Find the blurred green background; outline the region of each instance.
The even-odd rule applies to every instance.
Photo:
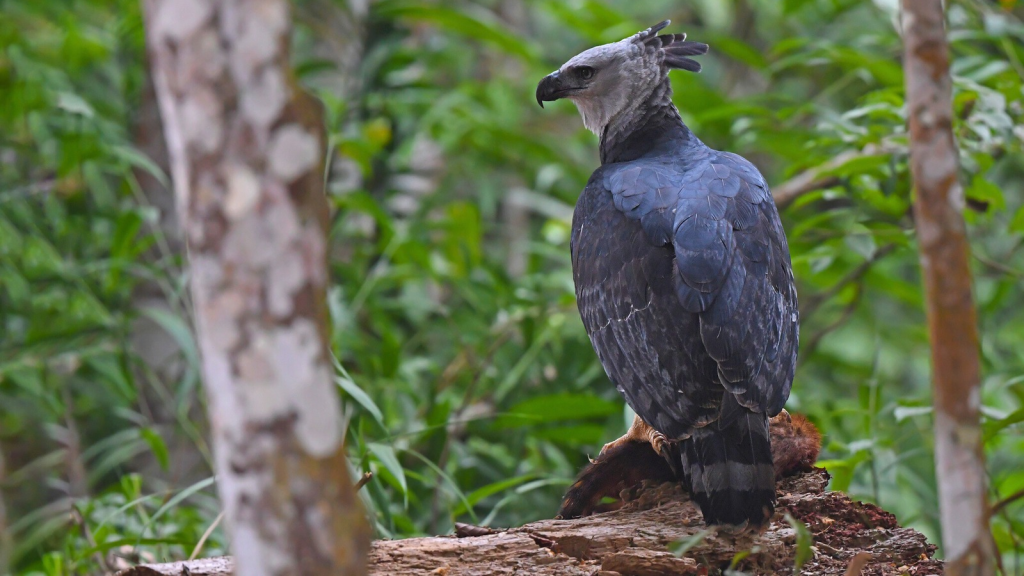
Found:
[[[741,153],[757,165],[776,189],[794,175],[826,164],[829,184],[782,208],[800,293],[803,322],[800,363],[788,409],[808,415],[821,429],[833,488],[878,504],[938,542],[927,338],[910,205],[897,0],[823,0],[614,0],[301,1],[295,2],[294,71],[325,106],[333,159],[327,193],[333,206],[330,303],[339,392],[345,398],[351,466],[376,473],[361,493],[381,538],[447,533],[456,520],[491,526],[516,525],[555,514],[561,494],[588,457],[623,432],[630,416],[596,360],[575,309],[568,248],[569,220],[576,197],[598,162],[596,137],[585,131],[571,102],[537,108],[533,90],[539,78],[590,45],[621,39],[668,16],[675,31],[712,45],[701,75],[673,72],[676,102],[689,126],[712,147]],[[183,260],[153,94],[149,84],[138,0],[0,0],[0,450],[7,465],[0,486],[7,508],[14,573],[95,573],[131,563],[225,553],[227,541],[220,525],[196,548],[218,515]],[[1024,198],[1024,8],[1011,1],[951,0],[947,2],[956,113],[982,337],[984,429],[992,502],[1024,490]],[[1024,500],[1004,506],[991,522],[1008,573],[1021,574]]]

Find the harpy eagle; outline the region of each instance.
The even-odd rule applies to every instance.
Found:
[[[668,72],[674,68],[698,73],[700,65],[689,57],[707,53],[707,44],[685,41],[685,34],[657,34],[670,23],[666,20],[631,37],[582,52],[538,83],[537,103],[567,98],[575,103],[587,128],[600,136],[600,167],[593,172],[575,207],[572,224],[571,253],[576,295],[583,323],[605,371],[637,415],[627,435],[605,446],[602,454],[623,443],[644,440],[667,459],[699,505],[707,524],[753,527],[764,526],[775,511],[775,486],[768,418],[780,413],[789,395],[797,357],[799,323],[796,291],[787,241],[775,203],[762,174],[744,157],[710,149],[687,128],[673,102]]]

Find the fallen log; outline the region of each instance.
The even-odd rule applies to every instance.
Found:
[[[718,573],[725,567],[756,574],[792,574],[799,535],[786,519],[786,513],[807,526],[811,536],[811,556],[802,567],[803,574],[926,575],[943,573],[942,563],[932,557],[936,549],[918,532],[898,525],[893,515],[873,505],[853,501],[843,493],[826,491],[828,475],[822,468],[779,481],[779,508],[768,529],[760,535],[735,535],[705,530],[699,510],[675,483],[654,484],[649,482],[623,493],[625,503],[618,510],[571,520],[543,520],[505,531],[460,525],[456,535],[373,542],[369,560],[371,575],[478,576],[524,574],[543,576],[659,576]],[[215,558],[189,562],[143,565],[120,572],[117,576],[225,576],[232,573],[231,558]],[[683,541],[690,546],[680,558],[669,549]]]

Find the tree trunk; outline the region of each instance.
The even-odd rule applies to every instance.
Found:
[[[965,196],[958,178],[958,152],[952,130],[951,79],[941,0],[903,0],[902,13],[905,53],[904,61],[910,132],[911,166],[915,192],[914,213],[918,236],[932,351],[936,461],[944,551],[949,575],[993,575],[994,548],[988,525],[989,515],[979,413],[981,399],[980,382],[979,342],[976,313],[972,301],[969,251],[963,214]]]
[[[238,561],[237,574],[364,574],[369,535],[363,510],[356,499],[344,457],[339,402],[332,382],[325,300],[327,205],[323,193],[323,115],[314,101],[299,90],[290,74],[288,53],[290,25],[289,0],[144,0],[148,43],[167,142],[177,203],[189,254],[193,303],[211,422],[219,491]]]
[[[935,549],[919,532],[898,526],[892,515],[872,505],[854,502],[841,493],[824,491],[829,476],[821,469],[779,482],[779,510],[764,534],[733,536],[705,531],[700,511],[675,483],[649,486],[616,511],[570,520],[544,520],[504,531],[457,525],[457,535],[374,542],[370,558],[371,576],[495,576],[506,575],[557,576],[670,576],[718,573],[724,566],[755,574],[792,574],[799,541],[796,530],[785,520],[786,512],[806,526],[811,536],[805,543],[809,557],[802,567],[804,574],[827,575],[941,575],[943,565],[931,557]],[[199,561],[140,566],[121,572],[118,576],[229,576],[233,562],[231,558],[216,558]],[[676,542],[693,544],[679,557],[667,548]]]

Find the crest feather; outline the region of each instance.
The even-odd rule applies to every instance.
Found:
[[[639,43],[645,43],[649,40],[656,37],[656,34],[670,24],[672,21],[667,19],[649,28],[638,33],[633,37],[633,41]]]
[[[701,72],[701,66],[698,62],[685,56],[699,56],[707,53],[709,49],[708,44],[697,42],[687,42],[685,33],[657,35],[657,33],[669,25],[671,21],[665,20],[637,34],[633,38],[634,42],[643,45],[648,53],[655,51],[660,51],[663,63],[670,69],[679,69],[694,72]]]

